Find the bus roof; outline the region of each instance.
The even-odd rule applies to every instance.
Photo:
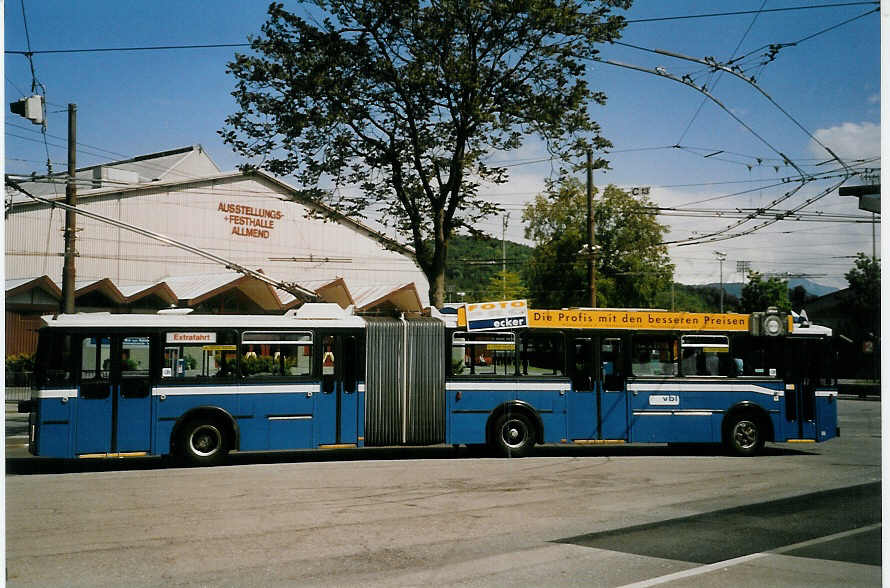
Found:
[[[296,315],[215,315],[193,314],[114,314],[103,312],[99,313],[85,313],[50,315],[41,317],[48,328],[109,329],[129,328],[134,329],[147,328],[178,329],[213,328],[278,329],[330,327],[343,328],[363,328],[366,323],[362,317],[351,315],[334,318],[302,318]]]

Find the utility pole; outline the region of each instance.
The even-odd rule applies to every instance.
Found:
[[[70,314],[75,313],[74,296],[75,292],[76,220],[76,215],[74,211],[66,208],[64,235],[64,255],[62,283],[63,313]],[[76,207],[77,203],[76,172],[76,116],[77,108],[76,104],[68,104],[68,178],[66,186],[66,204],[71,207]]]
[[[502,221],[502,271],[503,293],[503,300],[507,300],[506,281],[506,247],[505,234],[510,214],[507,212]]]
[[[593,198],[593,169],[592,152],[589,148],[586,153],[587,187],[587,206],[588,212],[587,235],[588,252],[587,261],[589,292],[590,295],[589,304],[591,308],[596,308],[597,304],[596,299],[595,245],[594,221]]]
[[[724,313],[724,297],[723,274],[723,263],[726,259],[726,253],[724,252],[714,250],[714,252],[719,262],[720,266],[720,313]]]

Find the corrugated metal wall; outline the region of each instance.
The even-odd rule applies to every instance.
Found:
[[[414,281],[423,304],[427,304],[428,281],[411,256],[385,248],[378,240],[348,224],[307,218],[308,207],[288,199],[290,194],[269,182],[245,177],[237,177],[100,196],[81,194],[79,208],[155,231],[250,267],[262,267],[267,274],[292,281],[327,280],[342,277],[351,288],[403,285]],[[82,280],[109,278],[121,285],[151,282],[171,276],[221,273],[221,266],[190,253],[86,217],[77,218],[78,238],[77,279]],[[10,213],[5,232],[7,278],[35,278],[44,274],[61,284],[64,212],[41,205],[14,207]],[[245,223],[260,217],[228,213],[228,207],[245,205],[270,212],[276,218],[262,218],[262,235],[244,234]],[[293,256],[311,259],[305,262],[291,261]]]
[[[23,315],[13,312],[5,311],[5,352],[7,356],[22,353],[35,353],[37,346],[38,330],[42,323],[40,316],[33,316]]]
[[[444,323],[435,319],[410,319],[406,321],[382,318],[367,318],[365,444],[371,446],[410,444],[415,445],[442,443],[445,439],[445,380],[444,357],[445,342]]]

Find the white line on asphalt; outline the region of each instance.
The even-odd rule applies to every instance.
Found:
[[[870,531],[881,527],[881,523],[876,523],[871,525],[818,538],[801,542],[772,550],[768,552],[761,552],[747,555],[670,574],[623,586],[620,588],[645,588],[700,575],[738,565],[773,555],[784,553],[798,549]]]

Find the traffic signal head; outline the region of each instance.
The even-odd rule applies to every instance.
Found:
[[[17,114],[32,121],[35,124],[43,124],[44,120],[44,100],[43,96],[38,95],[35,95],[10,103],[10,109],[12,113]]]

